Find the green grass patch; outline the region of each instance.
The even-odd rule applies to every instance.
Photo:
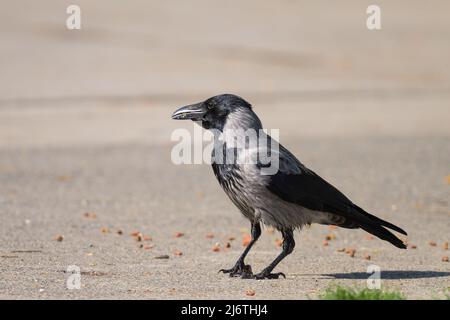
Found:
[[[320,299],[325,300],[404,300],[407,298],[399,292],[393,291],[388,291],[377,289],[370,289],[366,288],[362,289],[346,287],[339,286],[335,286],[327,289],[324,293],[319,296]]]

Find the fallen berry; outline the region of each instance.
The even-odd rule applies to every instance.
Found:
[[[345,252],[351,257],[354,257],[356,252],[356,249],[350,248],[348,250],[347,248]]]
[[[329,241],[329,240],[333,240],[337,238],[336,237],[334,234],[329,234],[327,235],[326,235],[325,239]]]
[[[84,217],[91,219],[96,219],[97,217],[98,216],[94,213],[86,212],[85,214],[84,212]]]
[[[279,239],[275,239],[275,244],[279,247],[281,247],[283,243],[283,241]]]
[[[220,250],[220,245],[221,244],[217,243],[213,246],[212,251],[215,252],[219,252]]]
[[[253,296],[257,293],[253,290],[249,289],[250,290],[246,290],[246,295],[249,296]]]
[[[242,244],[244,247],[248,246],[251,240],[251,236],[249,234],[245,234],[243,237]]]
[[[109,228],[105,227],[102,227],[101,230],[102,233],[109,233]]]

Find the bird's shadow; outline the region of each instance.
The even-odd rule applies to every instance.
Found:
[[[450,272],[434,271],[415,271],[393,270],[389,270],[385,271],[381,271],[381,275],[380,275],[382,279],[390,279],[394,280],[403,279],[413,279],[432,278],[445,277],[450,276]],[[372,274],[363,272],[350,272],[348,273],[343,273],[321,274],[324,276],[331,277],[337,279],[366,279]]]

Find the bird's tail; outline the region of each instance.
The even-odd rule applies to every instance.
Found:
[[[407,235],[406,231],[405,231],[397,226],[393,225],[393,224],[379,218],[367,212],[358,206],[357,205],[353,205],[356,210],[363,215],[368,218],[375,223],[381,224],[380,225],[398,232],[402,234]]]
[[[383,225],[372,223],[374,224],[364,223],[359,225],[362,229],[376,236],[381,239],[389,242],[395,246],[402,249],[406,249],[406,245],[405,244],[402,240],[398,238],[392,233],[382,226]]]
[[[359,213],[363,215],[362,219],[358,219],[358,227],[370,233],[379,238],[387,241],[391,243],[398,248],[402,249],[406,249],[406,245],[402,240],[398,238],[388,230],[386,228],[394,230],[402,234],[407,235],[406,231],[389,222],[374,216],[362,209],[356,205],[354,205],[354,209],[356,209]]]
[[[353,205],[353,209],[357,211],[360,215],[356,216],[354,219],[347,223],[344,227],[351,228],[360,228],[376,236],[381,239],[389,242],[395,246],[399,248],[406,249],[406,246],[404,242],[393,234],[387,228],[398,232],[402,234],[407,235],[406,231],[390,223],[375,216],[370,214],[356,205]]]

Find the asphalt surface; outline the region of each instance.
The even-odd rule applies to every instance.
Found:
[[[450,254],[444,247],[450,235],[449,191],[450,187],[450,72],[445,63],[450,55],[448,2],[435,0],[432,5],[418,1],[380,2],[383,12],[383,30],[372,33],[365,28],[365,10],[369,2],[350,1],[333,8],[326,2],[302,3],[248,2],[238,11],[229,4],[198,1],[197,5],[136,1],[129,4],[82,1],[83,27],[80,32],[65,30],[65,3],[48,1],[10,2],[0,13],[1,46],[0,57],[0,298],[67,299],[113,298],[128,299],[315,299],[327,288],[336,284],[365,287],[368,266],[374,264],[381,268],[382,288],[401,291],[409,298],[442,298],[450,283],[450,263],[441,260]],[[266,128],[280,129],[280,141],[307,165],[368,211],[407,230],[410,249],[400,250],[359,230],[332,229],[316,225],[296,233],[296,250],[275,269],[286,273],[287,279],[260,281],[236,279],[218,273],[218,269],[231,267],[243,249],[243,239],[249,231],[249,224],[225,196],[208,165],[174,165],[169,155],[175,143],[170,138],[173,130],[182,127],[192,131],[192,123],[171,121],[170,116],[174,108],[223,92],[239,93],[252,103]],[[261,270],[278,254],[280,234],[266,229],[247,259],[255,272]],[[67,289],[68,266],[80,267],[81,289]],[[354,257],[339,251],[345,248],[356,250]],[[141,242],[131,233],[142,232]],[[334,238],[324,245],[326,236]],[[254,297],[245,293],[254,289]]]

